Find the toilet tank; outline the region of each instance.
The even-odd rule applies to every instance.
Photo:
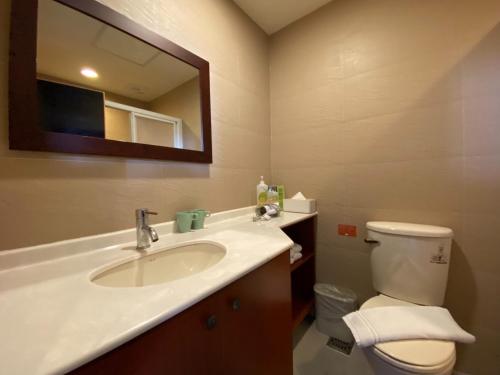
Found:
[[[368,231],[367,242],[372,242],[371,262],[373,286],[378,292],[391,297],[418,304],[439,306],[443,304],[446,290],[453,232],[450,228],[418,224],[391,222],[367,222]]]

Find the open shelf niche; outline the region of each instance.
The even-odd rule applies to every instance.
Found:
[[[286,227],[282,229],[294,242],[302,245],[302,258],[290,265],[292,292],[292,325],[294,330],[312,310],[314,306],[315,263],[316,239],[317,216],[314,216]]]

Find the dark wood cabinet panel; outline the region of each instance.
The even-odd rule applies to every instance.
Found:
[[[224,319],[220,327],[224,329],[223,357],[225,365],[225,374],[252,375],[259,374],[288,375],[292,373],[292,357],[291,301],[289,261],[289,254],[285,253],[238,281],[227,287],[223,295]]]
[[[291,304],[289,254],[285,252],[271,261],[207,298],[145,333],[110,352],[75,370],[73,374],[83,375],[92,374],[124,374],[213,375],[257,374],[292,375]]]
[[[218,306],[216,296],[211,296],[192,307],[112,351],[81,367],[72,373],[81,375],[128,374],[134,375],[145,374],[175,374],[184,375],[199,374],[216,375],[220,374],[215,365],[221,362],[220,343],[221,338],[216,325],[212,330],[208,328],[207,321],[211,315],[218,316]]]

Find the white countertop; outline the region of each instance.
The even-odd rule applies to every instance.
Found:
[[[135,247],[135,229],[27,248],[0,252],[0,372],[11,375],[22,374],[51,374],[65,373],[105,353],[168,319],[275,257],[290,247],[292,242],[280,228],[316,215],[284,212],[281,217],[265,222],[252,222],[253,207],[218,213],[207,219],[207,228],[189,233],[173,233],[173,222],[154,225],[161,238],[147,252],[190,242],[213,241],[225,246],[227,254],[218,264],[198,274],[163,284],[133,288],[111,288],[95,285],[90,280],[90,275],[103,266],[138,256]]]

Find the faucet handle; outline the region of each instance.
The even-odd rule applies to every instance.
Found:
[[[157,212],[149,211],[149,209],[145,208],[138,208],[140,209],[136,209],[136,216],[139,217],[145,217],[147,215],[155,215],[159,214]]]

